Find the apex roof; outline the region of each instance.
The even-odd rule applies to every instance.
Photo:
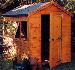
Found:
[[[53,2],[43,2],[32,4],[20,6],[17,7],[12,10],[9,11],[3,14],[3,16],[25,16],[29,14],[31,12],[38,9],[38,10],[44,7],[45,7],[45,5],[49,4],[50,6],[54,5],[55,6],[64,12],[69,15],[71,15],[71,13],[70,12],[66,10],[58,4],[56,2],[52,1]]]

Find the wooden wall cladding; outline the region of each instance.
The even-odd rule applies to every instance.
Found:
[[[35,14],[35,15],[29,17],[29,44],[31,53],[34,58],[38,58],[40,62],[41,60],[41,46],[40,48],[41,44],[41,42],[40,38],[41,40],[41,36],[40,32],[41,34],[41,29],[40,28],[41,22],[40,15]],[[34,21],[34,19],[35,19],[35,20]]]
[[[57,65],[61,63],[70,62],[71,60],[71,16],[66,12],[60,9],[56,6],[52,5],[52,6],[47,5],[46,7],[42,9],[41,7],[39,10],[35,10],[35,11],[29,14],[29,37],[31,49],[31,51],[33,51],[35,52],[32,52],[32,56],[35,57],[39,57],[39,58],[42,62],[41,57],[41,15],[44,14],[49,14],[50,16],[50,37],[49,42],[50,40],[50,47],[49,45],[50,50],[49,53],[50,51],[49,55],[49,59],[50,65],[51,67],[55,67]],[[38,52],[37,50],[39,50],[39,54]],[[33,45],[33,46],[31,45],[32,43]],[[35,46],[34,47],[34,48],[31,47]],[[38,47],[39,45],[39,49]],[[37,55],[39,56],[36,56]]]

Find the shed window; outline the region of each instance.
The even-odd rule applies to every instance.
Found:
[[[19,37],[23,38],[26,38],[27,40],[27,22],[25,21],[23,21],[20,23],[19,24],[15,37],[17,38],[21,38]]]
[[[27,38],[27,22],[23,21],[24,22],[20,22],[22,23],[21,26],[21,32],[22,30],[21,34],[22,33],[21,37],[23,37]]]

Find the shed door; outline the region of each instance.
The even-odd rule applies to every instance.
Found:
[[[57,14],[53,15],[55,14],[51,15],[53,16],[51,26],[52,30],[51,28],[52,32],[51,30],[51,42],[50,40],[51,46],[53,48],[49,49],[52,50],[51,55],[52,59],[51,57],[52,62],[51,60],[53,66],[55,66],[61,63],[61,51],[62,53],[61,48],[61,42],[62,34],[61,29],[62,31],[61,24],[62,21],[61,20],[61,15],[55,15]]]

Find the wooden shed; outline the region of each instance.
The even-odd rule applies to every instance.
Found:
[[[57,65],[61,63],[70,62],[71,62],[71,14],[63,8],[56,3],[52,1],[53,2],[38,3],[26,5],[18,7],[10,11],[5,13],[4,15],[3,13],[4,19],[4,20],[9,22],[10,21],[15,21],[19,23],[20,23],[20,28],[24,29],[24,31],[23,31],[25,36],[20,35],[22,34],[18,32],[17,32],[15,37],[17,38],[14,38],[19,40],[16,40],[16,43],[18,43],[18,47],[19,45],[21,55],[23,54],[21,53],[25,47],[29,47],[29,54],[34,58],[40,59],[39,60],[39,62],[44,62],[42,61],[48,60],[51,68],[56,66]],[[19,30],[21,31],[22,30],[18,29]]]

